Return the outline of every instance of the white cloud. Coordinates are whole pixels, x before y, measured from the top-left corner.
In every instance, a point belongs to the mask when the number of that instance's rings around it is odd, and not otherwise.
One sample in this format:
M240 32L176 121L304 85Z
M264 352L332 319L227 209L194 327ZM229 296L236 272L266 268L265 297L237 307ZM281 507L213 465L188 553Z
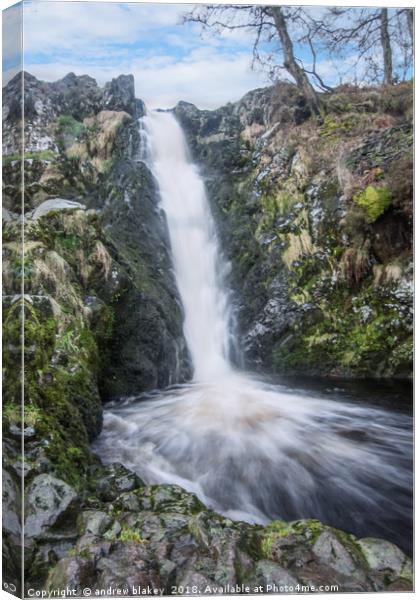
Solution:
M172 108L180 99L191 102L202 108L215 108L228 102L237 100L250 90L268 84L262 75L251 70L249 54L245 54L228 57L219 55L212 49L191 53L187 58L175 62L171 56L157 56L150 60L136 59L121 64L119 68L93 65L87 69L76 63L71 64L53 63L43 65L27 64L26 69L38 78L53 81L72 71L79 75L87 73L95 78L100 85L121 73L133 73L136 83L136 95L145 101L150 108Z
M41 1L25 5L24 15L25 23L25 52L29 53L43 51L68 50L77 54L91 51L94 47L118 43L126 45L138 41L139 37L151 36L158 28L176 25L179 19L180 7L175 5L143 4L130 4L112 3L100 4L96 2L45 2Z
M248 54L238 55L231 57L222 57L216 53L206 52L193 53L188 59L156 69L150 69L147 64L141 64L135 67L134 71L137 77L137 85L139 93L152 108L174 106L178 100L184 100L192 102L202 108L215 108L228 102L237 100L251 89L262 86L268 83L260 75L250 69L250 59Z
M242 32L217 36L207 34L201 35L201 27L193 25L180 26L181 15L190 9L191 5L132 4L45 2L30 3L25 10L25 69L39 78L51 81L61 78L70 71L95 77L100 85L122 73L133 73L136 81L136 94L152 107L172 107L181 99L192 102L203 108L213 108L238 99L249 90L266 84L266 78L250 69L252 45L250 35Z

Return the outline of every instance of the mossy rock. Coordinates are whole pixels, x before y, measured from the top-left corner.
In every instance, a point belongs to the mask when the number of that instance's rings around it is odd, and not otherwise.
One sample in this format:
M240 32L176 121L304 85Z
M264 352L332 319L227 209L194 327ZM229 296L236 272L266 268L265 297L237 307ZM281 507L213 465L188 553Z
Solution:
M385 187L380 187L368 186L367 188L353 197L353 201L360 206L366 211L369 221L373 223L388 209L391 204L392 199L390 190Z

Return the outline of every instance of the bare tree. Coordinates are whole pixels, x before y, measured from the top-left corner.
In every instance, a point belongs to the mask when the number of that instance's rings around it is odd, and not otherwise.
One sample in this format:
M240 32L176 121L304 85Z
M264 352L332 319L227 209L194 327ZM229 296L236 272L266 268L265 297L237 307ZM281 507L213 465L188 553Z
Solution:
M414 10L410 8L409 9L405 9L404 13L405 13L407 21L407 25L409 33L411 40L411 44L413 47L414 29Z
M320 115L320 103L317 95L309 80L308 76L304 68L297 61L295 56L293 44L289 34L285 17L281 7L270 7L269 10L273 18L276 30L281 41L284 57L284 67L294 79L299 89L301 89L307 100L312 112L316 115Z
M225 29L230 30L246 29L255 33L253 48L254 60L263 63L268 61L259 52L260 42L277 40L283 60L281 66L292 78L305 97L312 113L316 116L320 115L321 107L320 100L310 80L310 75L314 77L319 87L324 90L328 88L316 73L316 54L313 42L314 29L309 16L307 19L302 7L288 7L252 5L198 5L184 16L184 22L198 23L205 29L212 29L218 31ZM298 22L307 24L306 34L302 40L310 46L313 58L312 70L306 68L303 62L296 55L289 25ZM271 73L277 73L277 69L273 69Z
M319 24L318 34L324 38L330 53L349 53L353 50L356 56L356 65L364 60L365 66L364 78L368 80L380 80L384 83L390 85L398 78L405 78L412 61L413 39L412 23L413 13L411 9L405 9L339 8L330 8L323 22ZM380 48L381 60L376 59Z
M389 31L388 10L387 8L382 8L380 12L380 39L382 48L384 71L384 83L390 85L393 83L393 76L392 53L390 37Z

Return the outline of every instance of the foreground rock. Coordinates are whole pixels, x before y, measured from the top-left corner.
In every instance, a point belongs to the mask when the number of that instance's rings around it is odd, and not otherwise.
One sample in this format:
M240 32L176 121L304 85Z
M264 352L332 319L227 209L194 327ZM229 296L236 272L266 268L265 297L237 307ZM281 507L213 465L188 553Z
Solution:
M317 521L275 522L266 527L254 526L225 519L205 508L195 497L176 486L159 485L142 487L120 495L107 511L83 511L79 518L79 538L70 555L60 560L50 573L45 588L49 590L69 586L81 591L85 586L95 590L105 590L110 587L125 589L130 593L136 588L160 589L166 595L189 588L189 593L225 593L235 589L254 591L261 585L260 591L296 591L328 585L337 587L329 589L342 592L356 591L411 590L411 561L394 545L378 540L357 540L352 536L326 526Z

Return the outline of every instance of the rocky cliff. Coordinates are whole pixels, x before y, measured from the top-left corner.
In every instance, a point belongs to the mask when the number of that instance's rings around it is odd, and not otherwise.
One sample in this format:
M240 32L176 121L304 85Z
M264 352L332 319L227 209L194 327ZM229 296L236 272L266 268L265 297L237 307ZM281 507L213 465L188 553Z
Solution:
M134 78L122 75L101 89L91 77L70 75L55 83L42 82L25 73L25 147L23 188L20 154L22 127L20 76L3 88L4 157L3 266L4 299L4 429L5 577L18 587L21 552L20 492L25 489L25 588L60 588L152 586L171 594L172 586L249 586L338 584L341 591L411 589L410 562L396 546L379 540L360 540L314 521L276 522L266 527L234 523L207 510L195 497L174 486L147 486L121 464L104 468L89 446L102 427L102 401L186 380L190 375L190 362L182 330L182 308L174 282L165 220L159 209L155 181L141 159L141 139L137 122L145 107L134 95ZM361 375L408 376L410 368L410 218L410 88L387 92L344 90L331 96L324 124L314 123L296 91L288 86L252 92L238 103L210 113L182 103L175 110L189 136L191 149L205 175L226 251L231 261L240 331L249 365L280 373L291 372ZM25 359L25 383L22 389L21 356ZM20 455L23 434L25 457ZM25 343L22 349L22 318Z
M412 246L413 176L412 89L410 84L381 89L361 89L343 87L324 97L324 117L321 123L311 119L303 98L292 85L283 84L249 93L239 102L214 111L201 111L188 103L179 103L174 110L187 133L194 158L201 166L221 233L224 248L232 264L232 281L236 294L239 331L248 367L274 373L352 377L410 377L412 370Z
M69 75L55 83L44 83L25 73L25 183L24 206L28 231L27 240L34 236L39 258L51 260L51 250L67 263L63 268L68 271L60 285L60 294L73 274L77 280L82 301L96 306L102 300L112 311L112 334L99 350L102 366L101 391L104 398L167 385L186 378L189 373L188 356L182 332L182 309L172 274L165 219L159 211L155 182L148 169L139 161L140 139L137 120L143 113L143 103L135 98L133 76L121 76L101 89L91 77ZM15 77L4 90L4 166L6 218L13 223L15 214L21 212L19 145L19 115L13 107L19 99L19 77ZM86 248L84 232L94 221L102 233L90 249ZM38 272L30 246L25 254L27 277ZM58 300L56 291L42 282L36 291L28 281L27 291L39 295L46 291ZM54 233L51 214L62 210L60 232ZM71 208L89 211L67 217L70 207L65 201L82 204ZM43 229L51 228L52 234L47 245ZM67 225L68 220L79 220L79 225ZM104 260L100 274L94 270ZM38 225L34 233L33 220Z

